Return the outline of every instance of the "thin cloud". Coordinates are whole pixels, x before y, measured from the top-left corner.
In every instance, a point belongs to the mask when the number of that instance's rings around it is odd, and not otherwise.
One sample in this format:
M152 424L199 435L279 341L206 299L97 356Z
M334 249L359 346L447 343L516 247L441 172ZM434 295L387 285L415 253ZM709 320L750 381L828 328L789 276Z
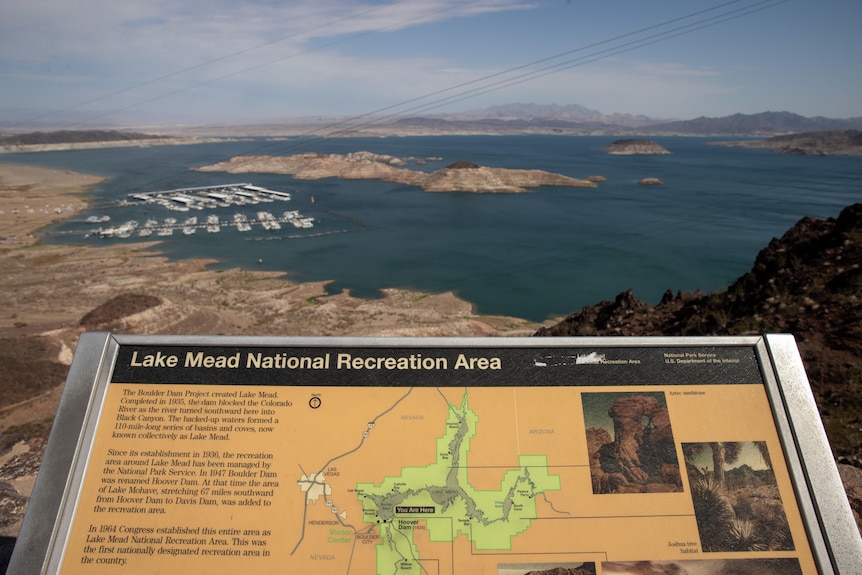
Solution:
M631 66L634 71L649 75L665 77L715 77L720 75L720 72L714 69L706 67L695 67L679 63L655 62L636 62Z

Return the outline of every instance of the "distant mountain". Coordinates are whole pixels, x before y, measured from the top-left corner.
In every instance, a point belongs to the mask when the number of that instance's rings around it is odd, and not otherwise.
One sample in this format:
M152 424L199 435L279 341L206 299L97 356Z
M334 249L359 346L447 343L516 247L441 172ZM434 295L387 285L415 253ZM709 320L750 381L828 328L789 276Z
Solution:
M747 487L757 487L763 485L775 485L775 479L774 474L771 469L754 470L747 463L740 466L726 471L726 482L728 487L732 489Z
M788 112L765 112L754 114L735 114L718 118L702 117L690 120L662 123L649 125L646 129L650 134L716 135L733 135L752 136L786 134L804 132L858 129L862 128L862 117L846 119L833 119L820 116L810 118Z
M604 114L577 104L565 105L548 105L516 103L459 113L406 117L380 127L406 132L519 134L526 133L553 133L575 135L659 135L724 136L771 136L807 132L862 129L862 117L846 119L835 119L818 116L809 118L789 112L766 112L755 114L737 114L721 117L701 117L691 120L670 121L631 114Z
M473 119L463 118L433 117L412 117L402 118L381 127L385 131L392 129L400 130L457 134L472 133L505 134L537 133L548 134L556 133L577 134L623 134L629 132L631 128L598 122L576 122L567 120L538 118L528 119L477 118ZM374 126L369 130L362 131L373 131L378 127Z
M441 119L462 120L495 119L509 121L518 120L535 122L539 120L551 120L595 124L602 124L617 127L640 127L662 122L667 122L667 119L652 118L642 115L623 114L619 113L605 114L578 104L559 105L555 104L514 103L503 105L499 105L457 114L446 114L434 116Z

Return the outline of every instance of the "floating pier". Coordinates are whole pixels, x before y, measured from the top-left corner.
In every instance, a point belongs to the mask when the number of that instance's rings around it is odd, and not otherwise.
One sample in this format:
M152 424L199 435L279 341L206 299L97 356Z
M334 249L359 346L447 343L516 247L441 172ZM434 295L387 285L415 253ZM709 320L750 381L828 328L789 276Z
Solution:
M160 205L170 210L179 211L199 210L250 205L280 201L291 201L291 193L276 191L246 183L233 183L209 186L182 188L149 192L143 192L128 194L126 203L141 202Z

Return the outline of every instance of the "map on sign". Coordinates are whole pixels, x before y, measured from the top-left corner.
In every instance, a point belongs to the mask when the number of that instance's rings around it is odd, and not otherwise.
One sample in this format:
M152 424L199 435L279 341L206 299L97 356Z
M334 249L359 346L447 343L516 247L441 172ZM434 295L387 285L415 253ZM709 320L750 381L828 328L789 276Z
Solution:
M542 456L519 456L519 469L501 472L500 488L496 490L479 490L470 485L468 476L470 440L475 433L478 417L467 407L468 397L466 391L460 406L450 405L450 416L446 422L446 433L436 441L438 460L426 466L405 468L399 476L384 479L379 485L363 483L357 485L356 492L363 505L364 521L380 526L381 539L392 544L380 544L377 549L378 573L394 566L412 563L411 571L420 572L419 553L412 541L412 531L417 529L424 518L433 517L426 527L430 541L450 542L460 533L471 539L477 549L507 550L511 548L511 538L529 528L531 520L536 517L535 497L549 490L559 489L559 477L548 475L546 458ZM398 537L404 531L409 537Z
M547 458L544 454L509 454L494 465L478 468L471 465L471 460L482 458L470 448L478 431L480 418L470 406L470 395L483 395L481 391L458 388L409 389L382 413L371 420L360 434L356 448L327 460L325 469L311 474L302 473L296 484L304 494L307 505L328 508L332 515L325 540L309 541L305 529L293 552L306 545L319 550L314 556L337 560L332 547L359 540L365 553L373 545L376 573L422 574L429 571L422 564L441 560L440 553L450 556L456 539L461 536L477 551L511 551L513 539L528 530L537 518L537 503L541 503L545 512L562 518L569 514L554 508L546 493L560 490L560 476L549 472ZM403 446L401 450L385 449L396 473L380 477L375 481L352 481L354 460L365 461L364 451L371 451L374 465L379 468L389 468L372 443L390 432L394 426L399 431L381 445L396 438ZM434 457L424 465L397 466L405 448L410 453L427 452ZM410 439L400 431L412 428L437 429L439 436L409 433ZM542 428L531 431L539 434L554 433L553 429ZM512 411L507 424L515 425L517 413ZM493 450L504 453L503 445L498 443ZM494 486L484 484L493 477Z

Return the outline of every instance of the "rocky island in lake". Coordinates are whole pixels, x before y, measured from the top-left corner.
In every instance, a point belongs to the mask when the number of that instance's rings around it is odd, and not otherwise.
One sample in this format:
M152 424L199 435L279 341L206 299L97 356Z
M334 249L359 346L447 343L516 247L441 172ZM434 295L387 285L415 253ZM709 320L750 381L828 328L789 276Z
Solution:
M608 146L601 149L611 155L666 155L672 153L665 148L652 140L642 138L636 138L632 139L622 139L614 141Z
M401 167L408 163L405 159L363 151L346 154L303 153L290 156L235 156L228 161L196 168L195 171L221 171L231 173L261 172L292 175L296 179L313 180L331 177L346 179L375 179L420 187L430 192L517 193L526 192L528 188L543 186L597 187L596 182L539 170L513 169L485 167L466 161L459 161L430 173Z

